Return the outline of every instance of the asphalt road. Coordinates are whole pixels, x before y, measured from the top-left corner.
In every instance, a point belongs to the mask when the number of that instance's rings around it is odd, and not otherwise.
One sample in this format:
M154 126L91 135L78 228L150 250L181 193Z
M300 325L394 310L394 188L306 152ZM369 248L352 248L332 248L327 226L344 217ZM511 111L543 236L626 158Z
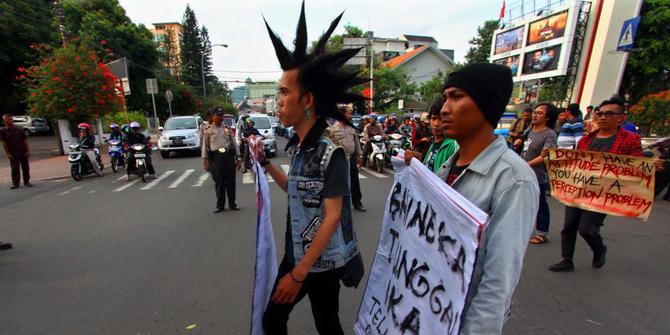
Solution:
M128 183L109 171L102 177L88 177L79 183L69 180L41 182L31 189L9 190L7 186L0 190L0 240L14 242L15 249L0 252L0 334L248 334L251 305L255 235L254 187L249 178L238 175L238 201L242 211L212 214L215 202L212 180L200 180L203 175L200 158L183 156L165 160L155 155L155 166L163 178L152 184ZM504 334L667 334L670 329L669 257L667 245L670 240L670 203L659 200L648 222L608 217L603 231L609 249L607 266L600 270L590 269L591 254L583 241L579 239L576 257L577 272L559 274L548 272L546 267L560 259L560 229L563 217L562 206L552 200L552 230L550 243L539 246L529 245L523 276L513 301L513 313ZM392 171L382 176L363 171L361 179L367 213L355 213L355 226L368 269L378 238L382 212L393 177ZM282 256L286 206L285 194L271 182L272 217L278 254ZM343 287L340 295L342 323L350 335L363 291ZM290 334L316 334L309 304L306 298L293 312L289 325ZM282 153L274 162L286 165L288 160ZM198 324L193 330L185 330L191 324Z

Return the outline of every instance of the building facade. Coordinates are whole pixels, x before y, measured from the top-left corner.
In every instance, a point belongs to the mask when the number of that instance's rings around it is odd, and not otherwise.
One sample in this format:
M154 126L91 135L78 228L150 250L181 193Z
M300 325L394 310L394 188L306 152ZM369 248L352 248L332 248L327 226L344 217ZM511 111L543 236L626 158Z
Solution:
M152 23L152 25L149 29L154 36L154 41L157 43L158 49L162 54L168 51L167 45L169 40L171 46L170 55L161 59L163 67L167 67L172 75L178 75L180 68L180 42L183 26L177 22L167 22L163 23ZM169 59L169 65L165 61Z

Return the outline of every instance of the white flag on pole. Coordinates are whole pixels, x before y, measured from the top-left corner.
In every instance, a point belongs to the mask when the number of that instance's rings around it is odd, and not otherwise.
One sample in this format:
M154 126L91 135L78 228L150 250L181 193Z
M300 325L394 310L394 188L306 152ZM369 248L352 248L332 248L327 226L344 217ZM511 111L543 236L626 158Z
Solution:
M264 313L270 298L271 293L277 272L277 260L275 244L271 221L271 206L268 183L262 168L254 155L252 155L254 163L253 169L256 176L256 193L257 215L256 246L256 253L252 310L250 333L252 335L263 335L264 331L262 323ZM255 140L251 139L249 140L251 152L255 152L254 149L257 145L263 146L261 139Z

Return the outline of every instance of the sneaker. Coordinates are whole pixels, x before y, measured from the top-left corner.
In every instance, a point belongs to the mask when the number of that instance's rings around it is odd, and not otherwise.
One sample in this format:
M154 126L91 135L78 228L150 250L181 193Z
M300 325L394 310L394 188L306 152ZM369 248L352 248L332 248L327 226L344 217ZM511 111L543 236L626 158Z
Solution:
M367 209L361 204L363 203L356 203L358 204L354 204L353 206L357 211L366 212Z
M597 269L602 268L606 261L607 246L603 246L603 248L599 251L594 253L592 264L592 268Z
M572 261L573 260L565 259L564 260L560 262L549 267L549 270L555 272L569 272L574 271L574 265Z
M0 250L4 250L11 249L13 244L9 243L0 242Z
M33 184L29 182L24 184L26 187L33 187Z
M15 185L11 186L12 191L13 189L17 189L20 187L18 185Z

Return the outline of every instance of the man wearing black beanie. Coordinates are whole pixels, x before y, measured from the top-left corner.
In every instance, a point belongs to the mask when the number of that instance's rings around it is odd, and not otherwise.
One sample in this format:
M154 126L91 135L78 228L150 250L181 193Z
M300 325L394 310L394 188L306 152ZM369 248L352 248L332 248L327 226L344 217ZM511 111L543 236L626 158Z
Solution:
M526 247L532 232L538 207L539 187L534 173L525 161L508 148L504 138L494 135L494 130L504 111L512 91L512 76L508 67L492 64L471 64L450 75L444 87L445 102L441 110L442 125L446 136L457 141L459 149L439 170L438 175L462 195L490 216L490 224L482 234L473 273L461 319L460 334L501 334L510 308L512 295L520 277Z

